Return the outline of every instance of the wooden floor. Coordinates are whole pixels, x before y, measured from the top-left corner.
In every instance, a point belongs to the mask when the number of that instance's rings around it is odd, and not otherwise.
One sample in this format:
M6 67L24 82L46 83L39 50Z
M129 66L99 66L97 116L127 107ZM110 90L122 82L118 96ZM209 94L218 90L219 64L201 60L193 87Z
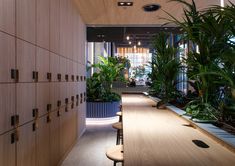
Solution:
M124 165L127 166L196 166L235 166L235 154L231 152L201 132L189 126L187 122L170 111L162 109L157 109L151 106L157 104L148 98L142 95L133 95L127 94L122 96L123 110L124 147Z

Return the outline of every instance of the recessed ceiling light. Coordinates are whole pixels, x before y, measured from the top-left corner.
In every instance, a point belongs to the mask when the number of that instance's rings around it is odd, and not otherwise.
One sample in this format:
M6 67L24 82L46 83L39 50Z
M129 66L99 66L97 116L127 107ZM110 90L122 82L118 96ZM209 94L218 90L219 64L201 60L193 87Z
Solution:
M117 6L133 6L133 2L127 1L129 2L124 1L116 3L119 5Z
M127 36L126 39L129 40L130 38L131 37Z
M158 4L148 4L144 6L143 5L143 10L146 12L153 12L158 10L162 7Z
M138 46L142 45L141 44L140 40L139 42L138 40Z
M131 43L133 42L129 41L129 45L131 45Z

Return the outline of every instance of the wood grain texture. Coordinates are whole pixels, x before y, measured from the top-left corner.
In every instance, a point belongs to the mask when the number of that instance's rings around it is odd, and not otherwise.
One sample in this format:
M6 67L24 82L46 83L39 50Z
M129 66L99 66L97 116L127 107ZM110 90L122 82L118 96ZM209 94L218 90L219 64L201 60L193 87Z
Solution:
M14 37L11 36L7 34L0 32L0 67L0 82L12 82L15 80L11 79L11 69L14 69L15 67L15 41Z
M13 131L14 132L9 132L5 134L0 136L0 165L3 166L15 166L16 152L15 154L16 149L15 148L15 144L11 144L11 134L15 132Z
M152 107L155 103L148 98L142 95L122 95L123 113L123 121L124 143L124 162L125 166L179 166L188 165L192 166L203 165L207 166L211 165L216 166L230 166L235 164L235 154L230 151L196 129L186 126L187 122L174 114L168 110ZM202 148L195 145L191 140L199 140L209 145L209 148Z
M15 33L15 0L0 0L0 30L2 30L3 31L14 35Z
M178 18L182 18L182 5L175 2L169 2L165 0L133 0L134 3L132 7L118 7L117 0L76 0L78 8L83 19L86 24L91 25L107 25L111 26L116 25L137 25L154 26L163 24L169 21L160 18L170 18L164 11L171 13L174 17ZM205 8L209 5L214 4L219 4L220 0L196 0L195 2L199 8ZM143 11L142 7L147 4L151 4L156 3L161 5L161 10L154 12L147 12L149 13ZM192 1L188 0L190 2Z
M17 37L18 37L25 40L35 44L36 42L36 0L16 0L16 33Z

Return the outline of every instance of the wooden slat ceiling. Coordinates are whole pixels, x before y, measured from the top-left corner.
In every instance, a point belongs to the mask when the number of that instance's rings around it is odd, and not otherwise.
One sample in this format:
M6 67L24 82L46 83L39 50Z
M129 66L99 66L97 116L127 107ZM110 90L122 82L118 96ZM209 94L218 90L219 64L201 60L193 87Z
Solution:
M117 2L119 2L122 0L75 0L78 8L83 19L88 26L158 26L163 24L167 21L160 18L167 18L168 16L164 11L164 10L170 13L174 16L178 18L182 18L182 4L175 2L169 2L169 0L125 0L134 2L133 7L118 7ZM219 5L221 0L195 0L196 4L200 9L208 7L210 5ZM142 7L147 4L151 4L156 3L161 5L161 9L157 11L153 12L147 12L149 13L143 11ZM192 0L187 0L190 2Z

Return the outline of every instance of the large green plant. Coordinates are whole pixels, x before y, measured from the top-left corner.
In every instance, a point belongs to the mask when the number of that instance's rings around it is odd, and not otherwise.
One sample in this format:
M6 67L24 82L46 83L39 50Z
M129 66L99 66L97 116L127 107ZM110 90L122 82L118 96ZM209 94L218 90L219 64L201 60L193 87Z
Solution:
M183 21L178 21L175 17L168 13L176 24L181 27L184 32L184 36L186 40L190 40L198 46L199 51L193 50L189 53L186 61L188 68L188 75L190 79L193 79L199 92L198 97L187 105L186 109L187 113L193 114L193 117L197 118L220 119L219 115L214 107L218 107L220 98L221 88L234 87L234 58L230 58L235 56L234 45L229 41L234 35L234 5L223 8L216 6L203 11L199 11L196 6L194 0L190 3L183 0L171 0L183 3L186 7L184 10L184 17Z
M153 55L151 64L152 68L151 78L153 82L151 89L162 99L158 104L157 106L161 106L160 105L170 101L170 100L174 99L175 95L177 91L176 90L175 81L179 71L180 66L180 62L175 58L177 51L177 49L169 45L168 44L167 40L169 36L168 34L164 33L160 33L155 36L155 37L153 41L153 47L155 51Z
M87 95L88 101L116 101L120 100L120 96L112 91L112 84L115 80L119 79L123 79L120 73L124 67L124 63L119 62L117 58L110 57L106 58L99 56L99 63L92 65L92 67L96 68L97 72L93 74L92 78L87 79Z

